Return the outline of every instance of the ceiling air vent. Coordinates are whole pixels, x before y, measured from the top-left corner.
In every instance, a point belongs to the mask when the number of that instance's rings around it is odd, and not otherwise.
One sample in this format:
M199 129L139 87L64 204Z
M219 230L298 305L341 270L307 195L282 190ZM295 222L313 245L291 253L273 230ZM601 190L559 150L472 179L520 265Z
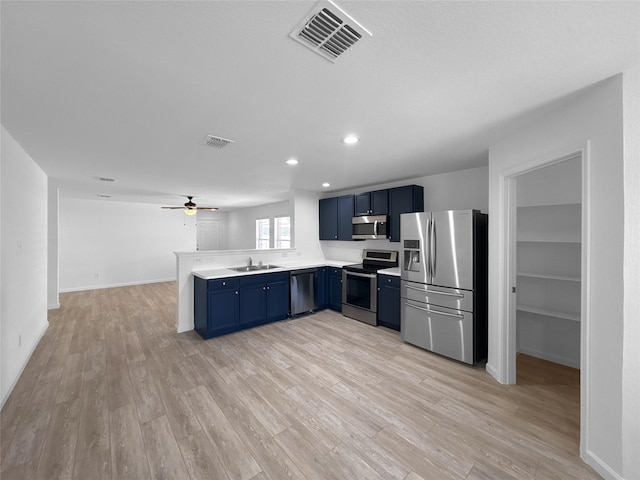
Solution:
M290 37L309 48L330 61L334 62L344 53L352 49L354 45L362 39L372 34L340 8L329 0L321 0L296 28L290 33Z
M226 146L230 143L234 143L234 141L229 139L224 138L211 135L208 135L202 142L203 145L211 147L220 149Z

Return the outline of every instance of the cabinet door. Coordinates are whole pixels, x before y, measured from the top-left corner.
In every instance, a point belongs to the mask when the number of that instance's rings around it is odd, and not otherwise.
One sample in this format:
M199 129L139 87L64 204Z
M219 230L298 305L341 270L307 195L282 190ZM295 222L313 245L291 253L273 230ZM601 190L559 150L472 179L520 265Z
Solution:
M371 215L384 215L388 214L388 190L384 189L386 190L381 190L370 192L370 199L371 197L370 205Z
M400 215L403 213L419 212L424 210L424 200L423 187L412 185L389 189L389 240L393 242L400 242Z
M267 284L267 312L266 310L267 321L272 321L281 320L287 317L289 312L289 281L281 280Z
M378 298L378 323L382 325L400 331L400 290L391 279L381 276L379 277Z
M360 216L369 215L371 210L371 196L369 192L365 192L367 193L362 193L355 196L355 216Z
M319 200L319 240L338 240L338 197L328 198Z
M217 335L234 331L238 328L239 322L239 305L238 290L234 289L214 291L208 293L208 332L210 336Z
M240 309L239 324L242 326L264 323L266 321L267 299L267 290L264 282L259 283L247 282L243 282L240 286Z
M338 197L338 225L337 240L352 240L352 219L354 215L354 195L348 195L346 196Z
M342 309L342 270L340 269L331 269L331 272L329 276L329 308L340 312ZM334 273L334 270L340 271L339 275Z
M315 291L316 293L316 298L318 309L323 309L327 307L329 299L328 298L328 267L317 268Z

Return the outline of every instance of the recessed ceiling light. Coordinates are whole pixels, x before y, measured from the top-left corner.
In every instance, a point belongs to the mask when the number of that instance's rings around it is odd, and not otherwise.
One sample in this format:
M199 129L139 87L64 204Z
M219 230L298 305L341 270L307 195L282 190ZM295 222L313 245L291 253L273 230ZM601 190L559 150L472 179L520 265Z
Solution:
M322 187L330 187L330 183L326 182L322 184Z
M296 165L299 163L297 159L293 158L289 158L291 159L286 160L286 163L291 166Z
M356 136L352 134L345 136L342 140L342 142L348 145L351 145L357 143L359 140L360 139Z

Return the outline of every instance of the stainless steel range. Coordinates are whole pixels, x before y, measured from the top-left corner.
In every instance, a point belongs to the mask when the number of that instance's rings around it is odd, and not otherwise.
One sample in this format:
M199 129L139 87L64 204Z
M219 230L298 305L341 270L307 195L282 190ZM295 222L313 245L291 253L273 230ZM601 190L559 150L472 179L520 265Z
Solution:
M377 325L377 270L398 266L398 252L383 250L363 250L363 260L361 264L343 266L342 299L342 313L346 316L373 325Z

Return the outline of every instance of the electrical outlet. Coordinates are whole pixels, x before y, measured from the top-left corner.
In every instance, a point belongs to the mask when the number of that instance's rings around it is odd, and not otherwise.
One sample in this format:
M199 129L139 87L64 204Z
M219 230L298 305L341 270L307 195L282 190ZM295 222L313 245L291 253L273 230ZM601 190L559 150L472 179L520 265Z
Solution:
M96 279L99 278L99 273L95 273L94 276Z
M197 264L202 263L202 258L195 258L194 260L194 264L195 263Z
M296 254L298 257L301 256L301 252L297 252Z

